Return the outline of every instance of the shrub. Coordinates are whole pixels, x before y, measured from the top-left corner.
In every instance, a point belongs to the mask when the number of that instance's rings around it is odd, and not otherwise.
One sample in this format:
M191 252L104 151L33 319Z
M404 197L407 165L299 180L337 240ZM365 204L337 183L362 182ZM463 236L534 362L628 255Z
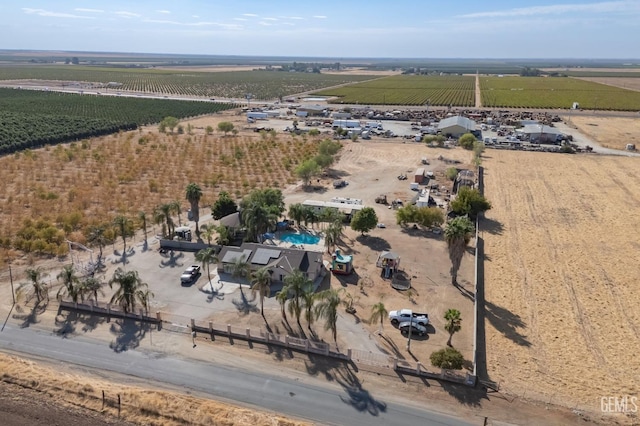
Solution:
M445 175L449 180L454 181L456 178L458 173L458 169L454 167L449 167L451 168L447 168L445 172Z
M464 362L464 357L459 351L454 348L446 348L433 352L430 356L430 360L433 366L445 369L454 369L458 370L462 369Z
M471 150L474 148L474 144L477 140L475 136L474 135L470 133L466 133L459 138L458 143L460 146L467 150Z

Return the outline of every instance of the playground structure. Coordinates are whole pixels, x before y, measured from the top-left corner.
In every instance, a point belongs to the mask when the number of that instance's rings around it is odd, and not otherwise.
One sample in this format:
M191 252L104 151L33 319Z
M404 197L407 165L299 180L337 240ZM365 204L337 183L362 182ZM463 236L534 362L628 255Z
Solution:
M340 253L340 249L336 249L332 256L331 267L332 274L345 275L351 274L353 270L353 256L349 255L343 255Z
M381 276L385 279L392 278L397 271L400 263L400 258L398 254L390 251L382 251L378 257L376 264L376 266L382 268L381 272Z

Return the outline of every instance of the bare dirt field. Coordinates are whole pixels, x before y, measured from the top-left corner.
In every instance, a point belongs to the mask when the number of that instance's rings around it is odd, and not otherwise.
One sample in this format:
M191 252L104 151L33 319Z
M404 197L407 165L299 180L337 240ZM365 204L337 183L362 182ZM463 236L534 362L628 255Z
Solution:
M628 77L578 77L578 79L589 81L622 88L636 91L640 91L640 78ZM638 70L633 70L636 72Z
M626 144L635 144L637 148L640 148L640 119L636 118L612 117L602 117L594 115L595 116L574 116L570 118L571 123L577 127L584 134L604 147L621 150L625 150Z
M536 399L592 412L600 412L600 398L608 396L640 396L640 299L637 294L637 284L640 279L640 247L635 230L640 226L640 179L637 173L639 163L635 158L604 156L581 156L505 151L493 151L486 154L485 195L494 203L481 229L486 251L485 265L487 361L490 379L500 383L501 389L524 398ZM619 421L631 421L620 416Z
M179 71L209 72L229 72L248 71L252 71L258 69L265 69L259 65L251 66L236 66L222 65L218 66L208 65L199 66L193 65L195 66L157 66L153 69Z
M542 71L555 72L560 72L572 70L583 72L638 72L640 69L638 68L591 68L587 67L581 68L564 68L543 68Z

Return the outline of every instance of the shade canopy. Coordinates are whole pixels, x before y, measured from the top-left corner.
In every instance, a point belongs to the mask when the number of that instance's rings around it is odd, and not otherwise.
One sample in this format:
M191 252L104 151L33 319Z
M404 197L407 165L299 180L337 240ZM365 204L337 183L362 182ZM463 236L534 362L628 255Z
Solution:
M400 256L396 253L389 251L385 251L381 253L379 257L381 259L388 259L392 260L399 259Z

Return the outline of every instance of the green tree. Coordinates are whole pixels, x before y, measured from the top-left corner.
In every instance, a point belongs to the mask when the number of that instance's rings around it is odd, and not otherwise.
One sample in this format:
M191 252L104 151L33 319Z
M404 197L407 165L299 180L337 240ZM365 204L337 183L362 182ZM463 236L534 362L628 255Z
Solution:
M138 214L138 218L140 223L141 231L143 229L145 246L148 244L147 237L147 217L145 212L141 210Z
M212 247L208 247L200 250L196 253L195 259L200 262L204 269L206 266L208 280L211 285L210 265L213 263L218 263L218 259L216 255L216 250Z
M103 249L107 244L111 243L111 239L106 235L106 227L103 225L98 225L94 226L91 226L88 231L87 240L90 244L94 245L98 245L99 251L98 262L102 262L103 253Z
M313 310L314 305L317 298L317 294L313 290L313 286L308 286L305 291L302 295L302 306L304 309L304 315L308 325L308 329L312 332L312 325L315 318Z
M305 215L304 210L305 212L305 207L300 203L297 203L289 205L288 212L288 217L293 220L298 224L300 224L304 219Z
M467 150L472 150L474 146L474 144L477 140L475 136L471 133L467 133L463 135L458 139L458 144L463 148Z
M291 297L288 304L289 313L295 316L298 325L301 329L300 318L302 307L303 294L310 290L307 289L312 286L312 282L299 270L295 270L289 275L284 278L284 285L282 291L286 292Z
M171 133L173 133L174 129L179 125L179 121L176 117L168 116L163 119L160 124L160 131L163 132L166 128L170 129Z
M236 257L233 263L232 270L232 276L237 279L239 279L239 287L242 292L242 281L240 280L246 279L250 279L250 265L245 255L241 255L243 256Z
M319 301L315 308L315 312L316 318L325 320L324 328L331 331L334 340L337 344L337 309L341 302L340 293L334 289L328 289L318 294L318 299Z
M178 226L182 226L181 213L182 213L181 206L180 202L178 200L174 200L169 203L171 210L171 212L177 214L178 216Z
M206 135L210 135L212 134L214 130L212 126L210 126L210 125L206 127L205 131Z
M455 181L459 171L458 170L456 167L450 167L446 169L445 174L445 175L449 180L454 181Z
M230 214L234 213L238 211L238 207L234 200L231 197L229 193L225 191L221 191L217 199L214 203L212 207L212 216L216 221Z
M451 210L460 215L468 215L471 220L475 220L478 215L479 214L491 209L491 204L476 188L463 187L459 189L455 199L450 203Z
M372 310L370 318L370 323L380 322L379 334L382 334L384 320L387 319L388 311L382 301L380 301L372 306Z
M288 321L285 308L286 307L286 303L289 297L287 292L283 287L276 295L276 299L280 305L281 309L281 314L283 318L284 322L288 324Z
M320 155L326 155L333 156L337 154L340 150L342 148L342 144L339 142L335 142L329 139L325 139L319 143L318 150Z
M314 129L310 129L308 133L310 137L311 136L316 136L320 135L320 131L316 128L312 128Z
M186 188L185 194L186 198L190 204L191 211L194 221L196 225L196 234L200 234L199 227L199 202L202 196L202 190L198 184L194 183L189 183Z
M454 333L460 331L461 327L461 314L459 310L453 309L448 309L444 315L445 323L445 327L444 325L445 330L449 333L449 337L447 342L447 346L452 346L451 341Z
M267 207L261 204L254 203L250 205L242 211L242 220L247 229L247 238L251 241L257 242L260 240L260 236L275 226L278 217Z
M430 356L430 360L433 366L444 369L455 369L459 370L463 368L464 362L464 357L458 350L448 347L434 352Z
M331 253L331 249L336 245L340 238L342 234L342 223L339 221L335 221L329 226L325 232L325 246L329 254Z
M253 191L241 201L241 206L243 209L255 203L265 206L268 210L277 216L281 216L285 209L284 197L280 189L266 188L264 189L257 189Z
M429 228L433 226L437 226L441 225L444 221L444 215L441 209L434 207L418 207L415 222L424 227Z
M224 132L225 136L230 132L232 132L233 131L235 126L230 122L225 121L218 123L218 130Z
M147 312L149 307L149 300L154 294L148 290L148 285L141 280L137 271L125 271L121 268L117 268L109 282L110 289L115 285L118 286L109 303L115 303L119 305L125 313L134 312L137 306L141 305Z
M326 154L320 154L316 156L313 159L320 169L324 170L332 166L334 162L334 157L330 155Z
M156 221L160 218L164 218L164 221L166 225L166 232L165 236L170 237L174 236L173 235L175 225L172 218L173 208L171 203L166 203L156 207L154 214L154 217ZM155 223L161 223L160 221Z
M84 301L86 296L93 296L95 302L98 302L98 293L102 294L104 297L104 293L101 288L104 286L104 282L99 279L95 277L90 276L82 280L80 284L80 290L81 300Z
M214 228L217 231L218 235L216 239L216 243L220 245L230 245L232 241L234 235L232 232L230 227L224 225L220 225Z
M44 275L44 270L40 267L35 268L29 268L25 270L25 274L30 281L30 283L33 288L34 294L36 298L36 303L40 305L40 302L44 300L49 301L48 290L48 286L44 283L42 279Z
M417 219L418 211L417 213L418 208L412 204L410 204L405 206L401 207L396 210L396 221L398 225L405 226L409 223L415 223Z
M375 211L372 207L366 207L361 210L357 211L352 218L350 225L353 230L361 232L361 235L375 228L378 222L378 218Z
M305 186L310 184L313 177L319 174L320 170L320 166L312 158L301 163L294 171L297 176L302 180Z
M447 243L449 256L452 265L450 270L452 282L453 285L457 285L457 276L463 255L470 240L474 227L472 223L467 217L461 216L453 219L448 222L444 231L444 236Z
M80 285L80 281L76 274L75 269L73 265L66 265L57 276L57 280L61 280L63 283L63 287L60 288L56 296L56 298L60 299L62 295L66 294L70 298L72 302L77 303L80 298L81 292Z
M123 215L119 215L114 218L113 223L117 230L117 234L122 237L123 243L123 253L126 253L126 238L133 235L133 225L131 219L130 219Z
M267 322L266 318L264 314L264 298L270 295L271 275L270 271L265 267L263 267L251 273L251 283L252 285L251 290L253 294L258 294L260 299L261 314L266 323Z
M211 245L211 240L212 242L213 235L216 230L216 226L212 224L206 225L208 224L203 224L200 229L202 237L207 241L207 244Z

